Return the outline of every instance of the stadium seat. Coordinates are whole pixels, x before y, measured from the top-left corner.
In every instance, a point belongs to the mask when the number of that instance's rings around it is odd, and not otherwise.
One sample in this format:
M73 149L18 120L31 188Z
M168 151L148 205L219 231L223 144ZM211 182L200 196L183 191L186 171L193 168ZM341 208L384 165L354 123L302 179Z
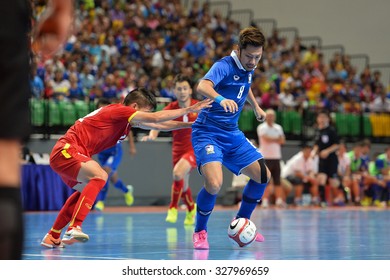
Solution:
M37 99L31 98L33 99L30 99L31 120L31 124L34 126L43 126L45 123L45 101L41 99Z
M291 124L291 130L292 134L297 135L301 135L302 131L302 117L300 113L296 111L292 111L290 112Z
M73 125L76 120L77 120L77 116L75 107L73 103L69 101L62 101L58 103L58 105L60 110L61 120L61 124L66 127L69 126Z
M291 111L283 111L282 114L282 120L281 124L283 128L284 132L284 133L289 134L293 133L292 132L292 126Z
M254 124L255 124L255 122L256 118L254 113L253 110L248 110L244 109L241 113L238 123L240 130L244 131L242 132L247 132L254 131L256 128Z
M93 101L89 101L88 106L89 104L89 111L91 112L95 110L96 110L96 103Z
M347 114L346 117L347 121L348 135L353 137L357 137L360 135L361 131L361 117L360 115L352 114Z
M61 124L61 118L60 109L58 105L55 101L51 100L47 102L48 117L48 121L47 123L49 127L62 125Z
M380 115L376 113L371 113L369 119L370 117L370 121L372 128L372 136L377 137L381 137L381 130Z
M74 102L74 104L76 112L77 118L81 118L85 116L90 113L90 108L88 103L82 100L78 100Z
M336 124L336 129L339 136L344 137L349 135L348 123L348 119L347 114L343 113L336 113L335 120Z
M372 135L372 127L369 116L367 115L363 115L363 133L364 137L371 137Z

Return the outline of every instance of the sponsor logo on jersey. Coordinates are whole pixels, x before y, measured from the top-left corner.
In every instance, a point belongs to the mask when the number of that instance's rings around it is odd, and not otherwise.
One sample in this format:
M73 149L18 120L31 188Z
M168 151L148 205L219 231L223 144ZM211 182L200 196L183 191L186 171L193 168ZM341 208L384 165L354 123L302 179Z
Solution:
M237 75L234 75L233 78L236 82L237 81L241 78Z
M321 137L321 141L324 143L328 143L329 141L329 136L327 135L322 135Z
M215 153L214 148L214 146L212 145L207 145L205 148L207 154L214 154Z

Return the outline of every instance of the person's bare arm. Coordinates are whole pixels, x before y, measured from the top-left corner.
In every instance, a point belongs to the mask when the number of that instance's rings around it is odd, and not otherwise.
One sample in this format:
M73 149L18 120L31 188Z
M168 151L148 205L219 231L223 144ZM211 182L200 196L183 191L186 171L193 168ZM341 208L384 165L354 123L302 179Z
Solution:
M142 137L141 141L153 141L157 138L159 134L159 130L150 130L149 134L145 136Z
M144 129L156 130L161 131L170 131L185 128L191 128L193 122L170 121L169 121L164 121L166 122L154 123L136 123L132 124L132 126L137 127ZM173 110L168 110L171 111Z
M147 112L139 111L135 114L131 120L132 125L138 126L142 123L158 123L169 121L177 118L186 114L194 112L198 112L205 108L211 107L212 100L208 99L199 102L189 107L172 110L163 110L156 112L150 113L152 112ZM148 124L149 129L153 129L150 124ZM146 129L146 127L141 127ZM157 129L160 130L162 129Z
M33 51L41 55L46 58L56 53L63 45L69 36L73 20L74 6L73 0L49 0L45 11L37 23L36 28L33 32L33 46L32 44Z
M261 108L258 104L251 89L249 89L247 100L250 104L255 114L256 118L259 122L263 122L266 118L266 112L263 110Z
M134 135L132 130L131 129L128 135L129 147L129 152L131 156L135 156L137 152L136 149L135 144Z

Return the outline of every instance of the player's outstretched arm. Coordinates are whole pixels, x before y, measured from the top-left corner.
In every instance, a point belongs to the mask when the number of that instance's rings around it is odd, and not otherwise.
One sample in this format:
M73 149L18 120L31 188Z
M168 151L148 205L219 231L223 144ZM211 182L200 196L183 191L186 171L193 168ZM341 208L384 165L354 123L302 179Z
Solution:
M159 123L172 120L189 113L198 112L205 108L211 107L212 100L208 99L199 102L189 107L172 110L164 110L152 113L148 112L138 111L132 119L132 124L136 125L138 123Z
M141 127L139 128L146 129L152 129L153 132L164 131L169 131L186 128L191 128L193 122L189 122L171 121L165 121L167 122L155 123L135 123L131 122L132 126ZM149 136L145 136L140 140L143 141L147 141L154 140L157 136L153 138Z

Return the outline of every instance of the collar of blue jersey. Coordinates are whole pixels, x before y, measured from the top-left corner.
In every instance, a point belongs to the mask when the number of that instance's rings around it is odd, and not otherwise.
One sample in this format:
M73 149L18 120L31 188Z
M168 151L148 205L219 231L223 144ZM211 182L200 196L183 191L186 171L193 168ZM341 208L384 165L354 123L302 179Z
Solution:
M232 50L231 55L231 56L234 60L239 69L242 70L247 71L242 65L237 55L237 51L236 50ZM258 67L256 65L254 69Z

